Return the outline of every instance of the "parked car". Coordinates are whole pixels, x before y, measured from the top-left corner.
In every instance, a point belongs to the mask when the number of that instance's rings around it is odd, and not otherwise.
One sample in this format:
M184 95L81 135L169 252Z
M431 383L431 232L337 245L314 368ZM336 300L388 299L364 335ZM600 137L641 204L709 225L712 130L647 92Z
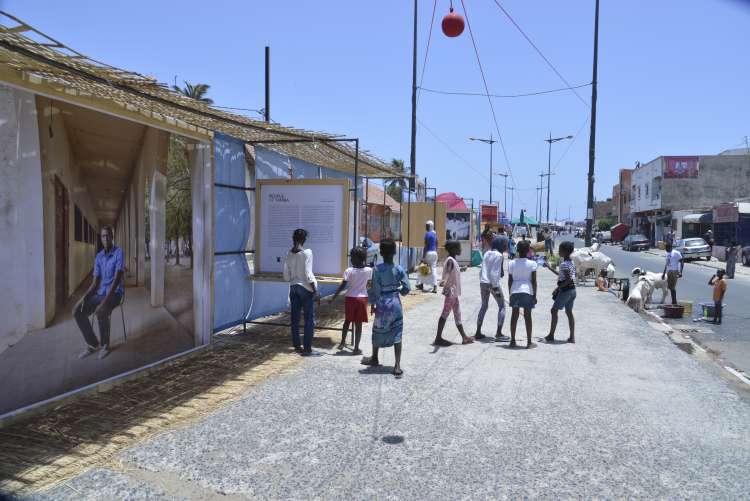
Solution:
M750 246L747 246L742 249L742 263L746 266L750 266Z
M600 243L612 243L612 238L611 231L604 231L600 232Z
M674 248L682 254L684 260L690 260L704 258L707 260L711 260L711 250L707 242L702 238L689 238L677 240L675 243Z
M622 246L623 250L628 251L641 251L646 250L650 248L650 243L647 237L643 235L639 234L632 234L625 237L623 241Z

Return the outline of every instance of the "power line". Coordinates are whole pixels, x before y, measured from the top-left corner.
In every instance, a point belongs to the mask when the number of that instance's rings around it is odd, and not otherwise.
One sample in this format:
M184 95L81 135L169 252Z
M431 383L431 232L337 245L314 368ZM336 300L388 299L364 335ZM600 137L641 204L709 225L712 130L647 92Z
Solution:
M437 0L434 0L433 8L430 27L423 64L420 78L420 82L418 87L419 91L421 91L427 63L430 46L432 32L433 30L436 10ZM419 93L416 98L419 99Z
M418 124L422 127L439 142L458 159L484 179L489 182L489 177L485 174L476 168L464 157L458 153L445 141L441 138L433 131L423 122L418 118L417 119Z
M494 2L503 13L534 49L561 80L576 96L585 106L590 107L589 103L584 100L575 90L571 85L548 59L519 25L504 7L500 4L498 0L494 0ZM467 23L468 25L468 18Z
M485 90L495 126L498 136L498 142L500 143L506 165L507 170L513 182L514 187L516 184L510 164L507 153L499 126L492 100L489 96L490 93L476 43L471 26L466 8L463 0L461 0L461 3L475 54L477 60Z
M554 166L553 170L556 170L558 166L561 162L568 152L572 147L580 133L588 123L591 117L587 114L586 118L582 124L574 135L572 140L568 144L566 148L558 159Z
M497 94L488 94L476 92L448 91L425 88L420 86L420 90L431 93L446 95L473 96L485 96L495 98L515 98L533 96L561 92L590 86L590 83L586 83L571 87L564 87L555 89L526 93L505 95Z

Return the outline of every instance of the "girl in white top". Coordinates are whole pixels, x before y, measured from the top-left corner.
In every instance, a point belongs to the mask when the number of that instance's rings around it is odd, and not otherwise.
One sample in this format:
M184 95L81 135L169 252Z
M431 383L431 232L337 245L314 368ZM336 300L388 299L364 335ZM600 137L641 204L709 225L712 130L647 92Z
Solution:
M362 331L362 323L368 322L368 316L367 312L368 300L367 286L373 275L373 269L365 266L367 252L364 247L358 246L350 250L350 258L352 266L345 270L343 281L330 300L331 304L343 290L348 287L345 302L345 320L342 330L342 337L338 349L343 351L350 324L353 324L354 340L353 355L360 355L362 352L359 347Z
M524 257L528 254L530 245L527 240L523 240L517 244L518 257L509 263L508 270L508 286L510 293L510 299L509 304L512 309L511 322L511 336L510 347L516 347L515 336L520 307L524 309L524 317L527 336L527 348L531 348L535 345L531 342L532 324L531 311L537 302L537 286L536 277L537 263Z
M317 281L313 273L313 255L312 250L303 248L307 237L307 231L301 228L295 230L293 234L293 246L285 257L283 273L284 279L290 283L289 297L291 306L291 328L293 347L304 356L312 354L312 343L314 327L314 300L319 303L320 299L317 288ZM304 339L300 344L299 329L299 322L302 311L304 314Z

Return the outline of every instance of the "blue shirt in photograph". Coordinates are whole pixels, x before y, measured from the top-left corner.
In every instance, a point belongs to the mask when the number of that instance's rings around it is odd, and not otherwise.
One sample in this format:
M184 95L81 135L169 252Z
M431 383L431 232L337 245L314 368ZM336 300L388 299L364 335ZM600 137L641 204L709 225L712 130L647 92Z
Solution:
M93 274L94 278L101 277L100 285L96 294L102 296L106 295L115 279L118 271L124 272L124 259L122 249L114 245L107 254L103 248L97 255L95 259ZM123 294L123 279L119 284L115 292L117 294Z

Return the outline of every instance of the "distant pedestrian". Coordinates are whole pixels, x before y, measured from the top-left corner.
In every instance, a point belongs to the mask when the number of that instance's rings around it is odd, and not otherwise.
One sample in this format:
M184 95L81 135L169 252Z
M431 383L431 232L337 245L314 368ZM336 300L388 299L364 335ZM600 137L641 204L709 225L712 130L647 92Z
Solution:
M492 239L494 237L494 233L491 228L490 224L486 224L484 229L481 235L482 253L483 254L488 250L489 250Z
M383 259L383 263L377 265L373 272L371 286L368 292L369 300L374 317L372 331L372 343L373 349L372 356L362 358L362 365L379 366L378 349L393 346L395 354L395 364L392 374L398 378L404 374L401 365L403 323L403 309L400 296L406 296L410 291L409 278L401 266L394 264L393 259L396 252L396 243L391 239L386 239L380 242L380 253Z
M311 249L305 249L304 245L308 234L306 230L300 228L293 231L293 246L288 253L284 261L283 278L290 283L289 297L291 306L291 332L294 349L304 356L312 355L312 343L314 331L314 301L321 302L317 286L317 281L313 273L313 254ZM304 311L304 338L300 344L299 329L299 318Z
M345 300L345 320L342 329L342 337L337 349L344 350L349 326L353 324L353 348L352 355L359 355L363 352L359 349L362 331L362 323L368 323L367 307L368 303L367 284L372 279L373 269L364 265L367 258L367 252L364 247L358 246L350 250L350 258L352 266L346 269L341 284L330 300L331 304L343 290L348 288Z
M503 227L500 227L498 231L497 236L496 234L491 242L490 248L494 248L494 242L498 240L497 250L502 254L509 250L509 238L505 235L505 231Z
M491 249L484 254L480 271L480 283L481 305L478 315L476 328L475 339L482 339L487 337L481 333L482 324L489 305L489 299L491 295L499 307L497 324L495 336L495 341L504 341L508 339L507 337L502 335L502 329L505 317L505 302L501 286L501 281L504 274L503 269L503 256L502 252L504 241L498 237L494 238L491 245Z
M509 240L508 253L509 251L509 257L511 260L515 258L517 249L517 245L514 239L511 237Z
M430 267L430 273L427 275L418 274L416 288L420 290L429 290L435 294L437 291L437 277L436 266L438 258L437 247L437 234L434 230L434 222L429 219L426 223L426 232L424 236L424 244L422 261Z
M724 277L725 273L724 270L718 270L715 275L712 276L707 285L713 286L714 317L712 322L720 325L722 322L722 313L723 301L727 288L727 283Z
M735 273L735 269L738 256L739 252L739 248L737 243L734 239L726 250L725 261L726 259L726 275L728 279L734 279Z
M438 322L437 333L433 345L438 346L448 346L453 344L442 337L443 329L452 310L455 322L462 339L462 344L469 344L473 342L473 338L466 335L462 323L462 319L460 307L461 283L460 269L456 257L460 255L461 251L461 247L458 241L452 240L445 243L445 249L449 254L445 261L443 268L443 275L441 283L443 288L444 304L442 312Z
M711 229L708 229L704 235L704 239L709 246L711 252L712 252L714 244L715 243L713 233Z
M564 309L567 315L570 335L567 341L570 343L575 343L575 322L573 314L573 308L576 297L576 289L575 285L576 273L575 267L571 259L571 255L574 250L573 242L565 241L559 245L559 253L561 260L558 271L553 270L558 276L557 286L552 295L554 300L551 312L551 318L550 333L544 338L548 342L554 341L554 335L558 320L558 311ZM603 270L605 275L607 270Z
M672 244L666 244L666 262L662 276L662 280L667 279L668 288L671 294L672 304L675 305L677 304L676 288L678 279L682 277L682 273L684 268L684 262L682 254L678 251L673 249Z
M674 231L670 229L666 234L665 239L665 243L667 244L674 245L675 235Z
M527 349L534 346L531 340L532 328L532 310L537 302L537 282L536 277L537 263L524 257L529 251L529 241L523 240L517 244L518 258L510 263L508 269L508 286L510 293L510 299L509 304L512 309L511 322L511 336L510 347L516 347L515 336L517 323L520 309L524 309L524 318L527 336Z

